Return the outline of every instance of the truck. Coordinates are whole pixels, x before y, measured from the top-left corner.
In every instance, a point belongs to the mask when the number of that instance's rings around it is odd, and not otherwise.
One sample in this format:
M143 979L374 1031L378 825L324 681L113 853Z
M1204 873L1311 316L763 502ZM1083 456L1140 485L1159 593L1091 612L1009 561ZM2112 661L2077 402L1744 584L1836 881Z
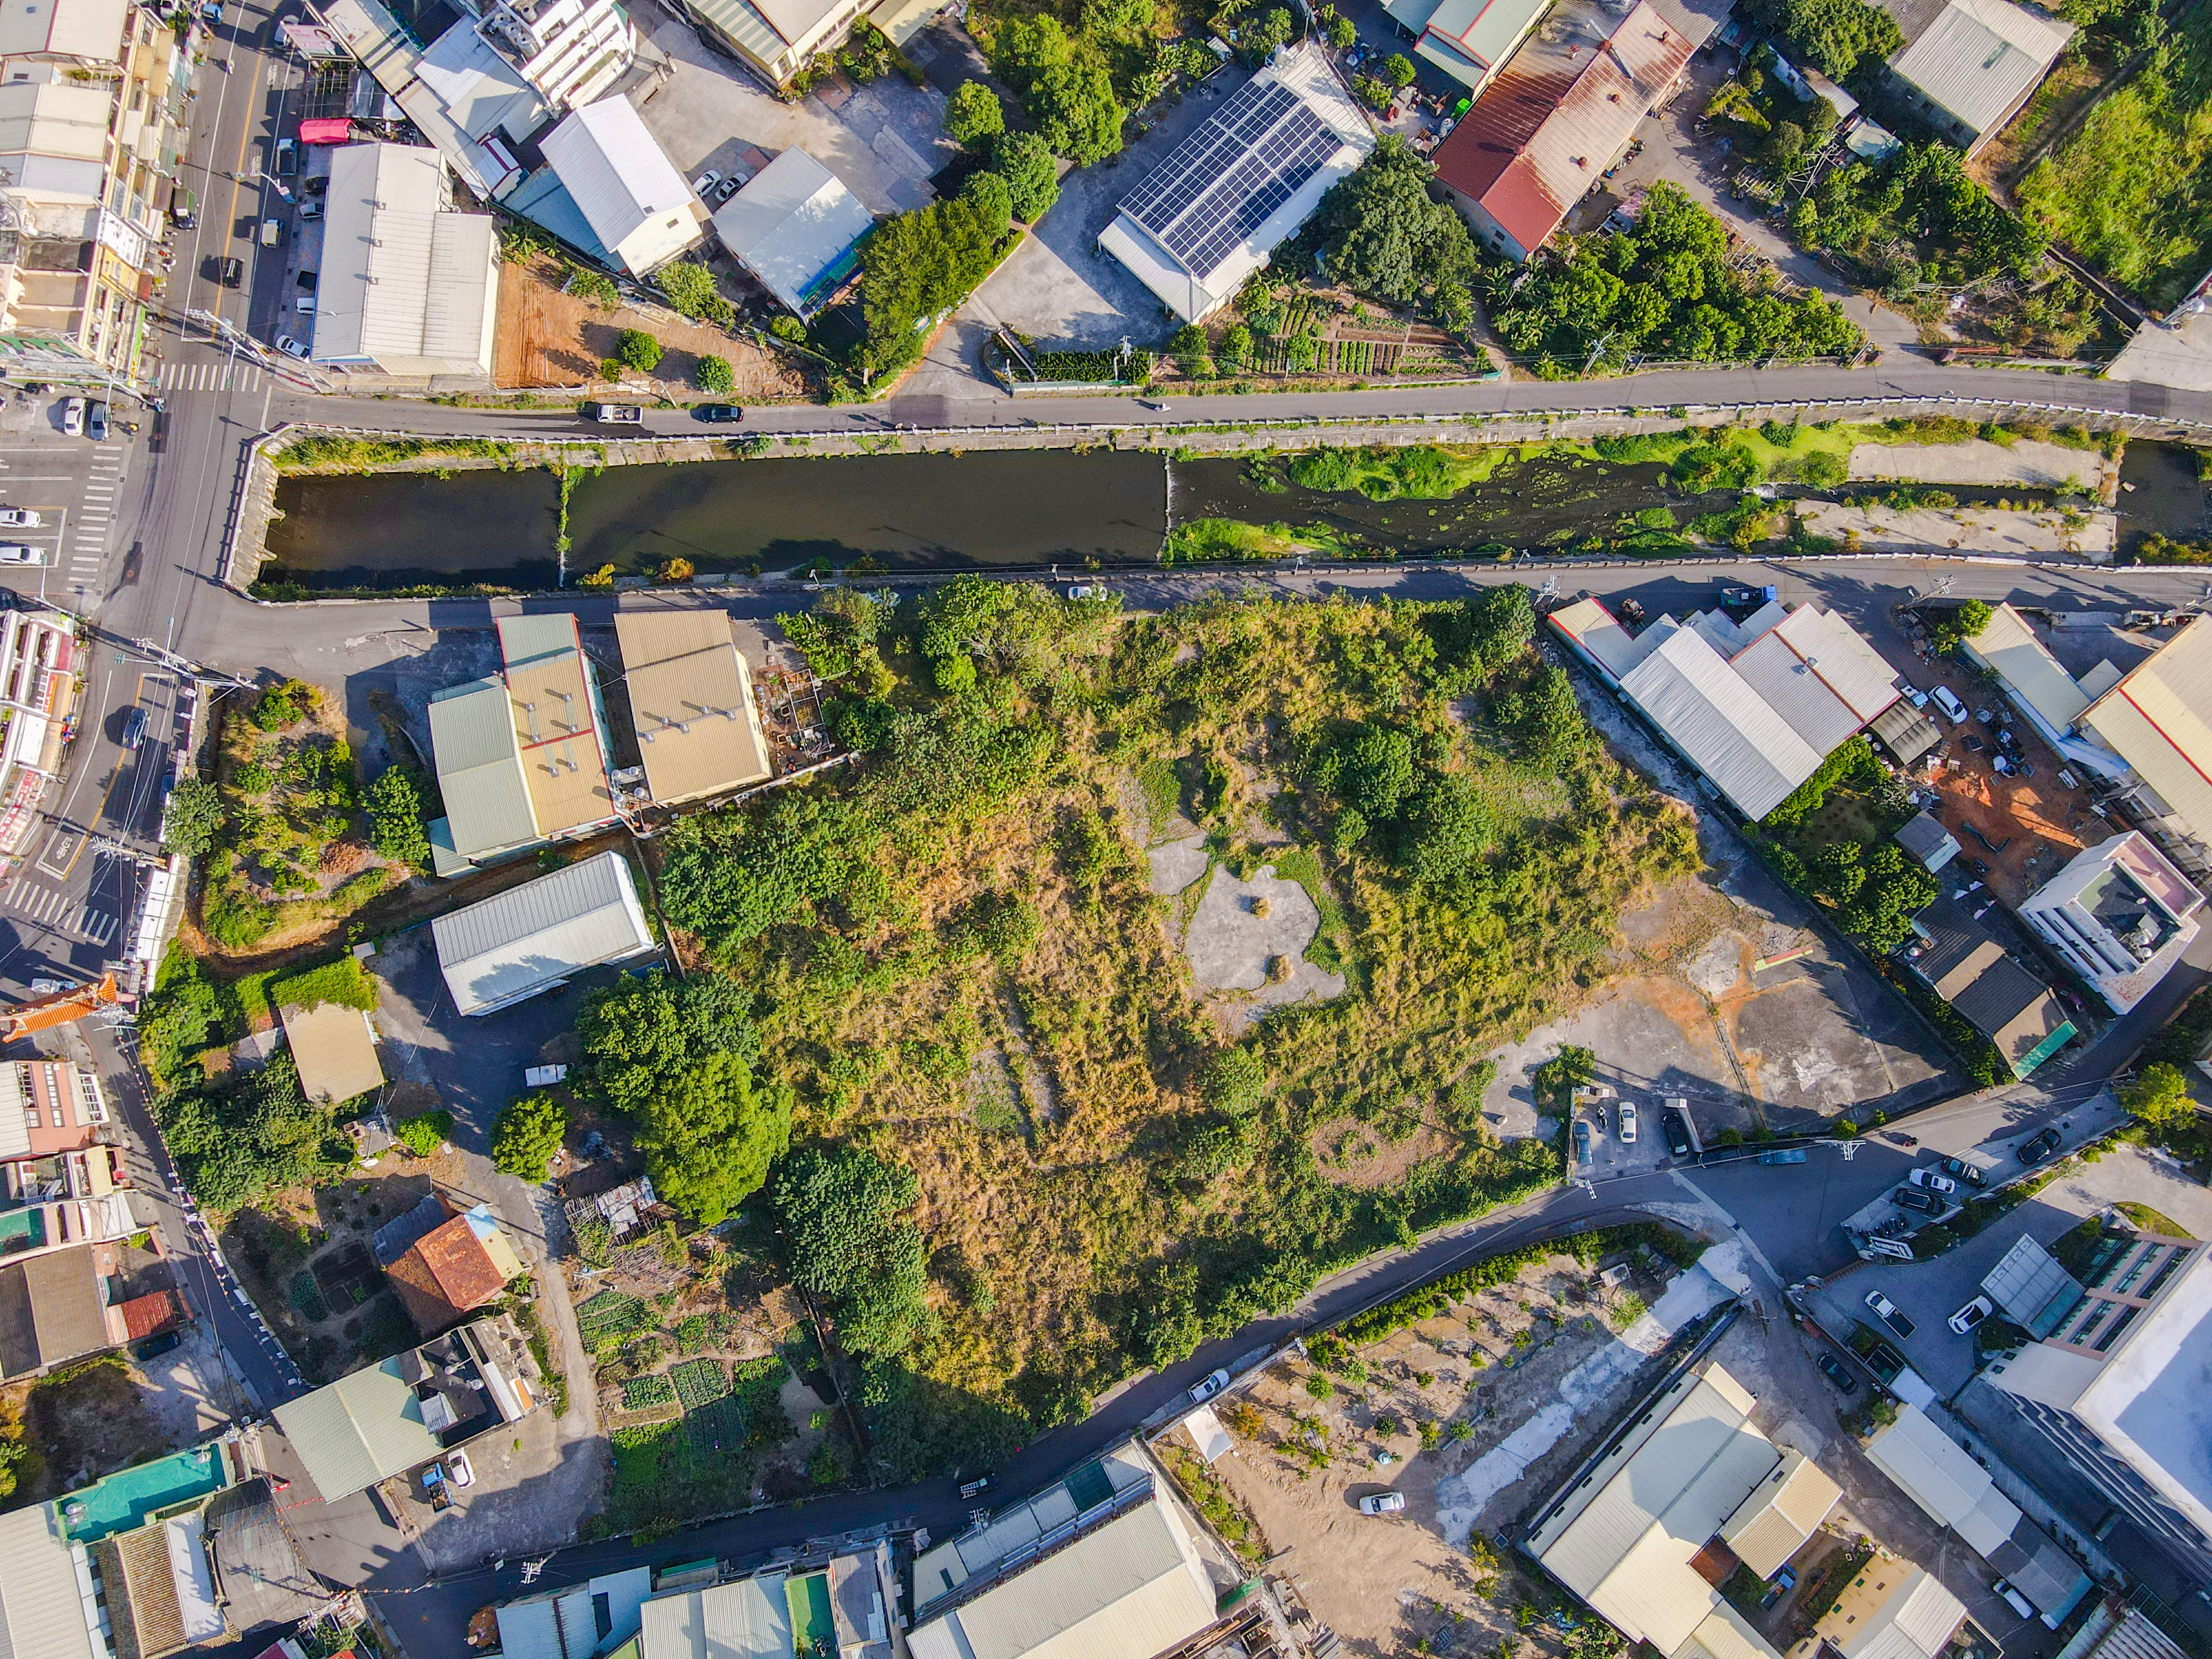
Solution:
M586 417L600 423L629 424L642 424L642 405L596 402L586 405Z

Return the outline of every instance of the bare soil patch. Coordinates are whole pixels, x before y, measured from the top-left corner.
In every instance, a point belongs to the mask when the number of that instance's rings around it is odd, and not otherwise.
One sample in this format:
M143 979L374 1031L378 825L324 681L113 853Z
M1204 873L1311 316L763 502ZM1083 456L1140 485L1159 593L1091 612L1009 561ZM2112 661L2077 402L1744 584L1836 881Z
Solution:
M1335 1184L1358 1188L1378 1188L1402 1180L1420 1162L1447 1151L1450 1139L1434 1127L1425 1125L1402 1140L1393 1143L1372 1127L1347 1115L1317 1126L1308 1137L1324 1177Z
M709 325L650 315L621 304L608 311L592 301L561 291L564 267L550 257L501 266L495 385L501 388L550 387L600 388L686 399L698 396L693 377L699 358L714 355L730 363L735 377L734 400L750 403L795 398L804 394L804 382L776 357L747 340ZM666 355L651 375L631 374L617 386L600 380L599 362L615 354L617 336L631 328L644 331L660 341Z

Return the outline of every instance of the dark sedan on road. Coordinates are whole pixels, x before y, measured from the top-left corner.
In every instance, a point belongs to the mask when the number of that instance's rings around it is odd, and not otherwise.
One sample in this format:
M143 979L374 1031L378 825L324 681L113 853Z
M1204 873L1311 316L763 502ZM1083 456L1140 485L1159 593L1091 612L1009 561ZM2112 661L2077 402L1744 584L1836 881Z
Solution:
M1984 1170L1955 1157L1945 1157L1939 1166L1945 1176L1964 1181L1972 1187L1981 1188L1986 1185L1986 1176Z
M700 422L712 423L734 423L742 422L744 411L741 406L726 404L703 404L693 407L693 418Z
M1818 1369L1844 1394L1848 1395L1856 1392L1859 1382L1834 1353L1823 1353L1817 1361Z
M2062 1140L2060 1131L2053 1126L2020 1145L2015 1154L2021 1164L2031 1166L2043 1160L2057 1149Z

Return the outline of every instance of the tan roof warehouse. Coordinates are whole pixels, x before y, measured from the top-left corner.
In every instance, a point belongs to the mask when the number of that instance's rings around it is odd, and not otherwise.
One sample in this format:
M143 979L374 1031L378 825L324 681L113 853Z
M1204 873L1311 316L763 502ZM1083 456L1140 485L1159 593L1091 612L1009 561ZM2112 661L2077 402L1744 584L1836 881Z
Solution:
M761 781L771 775L769 752L755 705L749 667L734 643L727 614L720 609L619 613L616 626L640 750L653 798L664 805L690 800Z
M327 1003L306 1008L285 1007L279 1013L298 1072L302 1092L313 1103L336 1103L380 1090L386 1080L376 1053L375 1040L366 1013L360 1009Z

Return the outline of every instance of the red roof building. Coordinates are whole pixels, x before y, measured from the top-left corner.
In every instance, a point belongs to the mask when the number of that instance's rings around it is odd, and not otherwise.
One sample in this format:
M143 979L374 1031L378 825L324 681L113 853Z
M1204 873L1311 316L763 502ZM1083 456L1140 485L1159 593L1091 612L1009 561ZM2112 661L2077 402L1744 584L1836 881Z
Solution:
M1595 187L1629 143L1644 117L1672 89L1687 62L1726 13L1707 19L1692 0L1639 0L1616 27L1601 11L1568 9L1559 29L1548 25L1515 53L1433 155L1438 177L1479 237L1494 250L1524 261L1554 233L1571 209Z
M123 1301L115 1305L124 1322L128 1340L133 1342L157 1334L186 1321L189 1313L180 1296L175 1291L162 1291Z

